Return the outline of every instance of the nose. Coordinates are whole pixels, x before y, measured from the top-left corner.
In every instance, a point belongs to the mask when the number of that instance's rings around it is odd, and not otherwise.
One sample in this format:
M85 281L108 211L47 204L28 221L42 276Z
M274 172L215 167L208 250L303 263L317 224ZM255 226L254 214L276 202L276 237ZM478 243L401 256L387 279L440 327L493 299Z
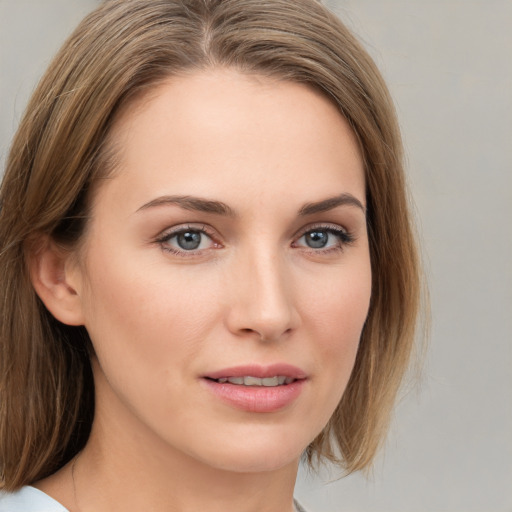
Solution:
M265 342L279 341L294 331L300 325L300 316L296 307L296 295L290 271L285 261L277 255L261 252L242 259L235 264L236 269L230 277L230 302L227 314L227 325L229 330L237 336L253 336Z

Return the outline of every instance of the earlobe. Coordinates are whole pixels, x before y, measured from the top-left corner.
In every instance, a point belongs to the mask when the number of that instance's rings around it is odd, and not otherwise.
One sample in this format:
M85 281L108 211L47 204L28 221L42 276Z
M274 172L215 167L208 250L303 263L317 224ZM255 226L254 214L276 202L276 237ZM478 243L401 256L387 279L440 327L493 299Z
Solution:
M44 237L33 244L28 256L31 281L37 294L51 314L62 323L70 325L84 325L82 306L82 299L77 288L77 272L76 265L71 265L72 254L59 247L48 237Z

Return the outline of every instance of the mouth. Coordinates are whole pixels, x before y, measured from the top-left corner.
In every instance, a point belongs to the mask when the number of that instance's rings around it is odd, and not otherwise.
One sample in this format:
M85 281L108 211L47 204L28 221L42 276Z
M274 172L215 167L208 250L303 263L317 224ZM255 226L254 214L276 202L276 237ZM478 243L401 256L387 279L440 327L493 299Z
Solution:
M291 384L299 379L282 375L278 375L271 377L266 377L262 378L251 376L223 377L215 379L209 377L205 377L209 380L222 384L227 383L237 385L260 387L273 387L287 385Z
M278 411L287 407L297 400L301 394L308 379L306 373L296 367L286 364L277 364L269 366L261 366L253 365L228 368L205 375L202 380L211 393L229 406L249 412L265 413Z

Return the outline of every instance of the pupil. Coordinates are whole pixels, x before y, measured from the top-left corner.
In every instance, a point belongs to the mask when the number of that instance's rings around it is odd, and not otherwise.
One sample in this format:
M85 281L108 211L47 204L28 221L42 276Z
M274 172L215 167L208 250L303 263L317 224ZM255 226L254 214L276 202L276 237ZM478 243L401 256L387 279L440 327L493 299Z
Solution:
M188 231L180 234L177 237L177 242L180 247L185 250L193 250L198 248L201 242L201 233L197 232Z
M306 235L306 242L309 247L314 248L320 248L324 247L327 243L328 239L328 233L324 231L312 231Z

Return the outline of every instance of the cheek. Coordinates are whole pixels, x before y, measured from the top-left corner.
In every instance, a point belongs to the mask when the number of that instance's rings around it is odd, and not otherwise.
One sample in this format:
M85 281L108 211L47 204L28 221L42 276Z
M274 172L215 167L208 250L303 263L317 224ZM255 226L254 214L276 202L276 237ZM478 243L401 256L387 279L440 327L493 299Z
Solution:
M172 406L180 403L179 390L191 384L191 373L186 370L194 367L194 363L201 351L202 343L211 328L211 305L216 303L190 287L183 275L168 276L150 265L142 266L144 272L120 263L95 266L86 296L87 326L97 357L96 386L104 401L111 404L120 401L146 418L153 418L155 426L167 424L172 413ZM111 395L112 390L116 396Z
M197 345L195 341L205 325L207 303L212 303L202 294L198 294L182 276L174 274L169 275L148 264L135 265L120 261L107 260L98 256L90 259L91 270L89 283L84 298L85 316L87 320L87 327L98 355L103 355L125 361L132 359L134 363L145 361L148 365L136 364L137 368L168 366L168 360L174 357L192 357Z
M324 332L325 338L332 340L333 348L340 347L344 343L336 343L336 340L344 340L348 342L359 339L362 328L368 313L371 294L371 271L369 264L361 264L358 268L342 269L338 274L334 273L331 279L324 281L323 286L314 293L309 292L309 300L305 303L309 318Z
M318 372L325 377L325 385L333 390L337 389L339 393L332 393L334 404L340 399L351 374L358 348L362 330L368 314L371 292L371 273L369 261L363 259L361 265L352 267L350 272L341 271L337 277L326 283L322 290L312 295L305 308L308 312L308 324L313 332L311 336L315 343L314 353L316 358Z
M86 290L86 306L101 314L100 308L108 310L113 322L121 321L129 329L151 329L161 327L166 330L187 312L189 319L197 311L203 308L203 297L209 293L209 287L205 286L199 291L200 280L190 272L185 272L181 266L168 263L159 250L141 244L140 240L134 241L127 237L109 240L100 233L91 245L86 272L90 286ZM189 321L190 326L194 326L194 321ZM197 307L191 308L192 303ZM111 229L108 233L115 231Z
M181 400L178 390L190 388L197 373L197 366L204 352L206 340L221 338L212 334L221 324L219 306L223 288L219 286L212 269L189 271L185 266L171 265L161 259L156 264L153 257L144 257L137 253L129 258L113 258L117 253L109 247L100 253L98 244L89 256L89 286L86 298L88 329L96 354L100 369L106 378L101 385L101 392L109 393L111 388L124 404L141 411L149 418L155 418L155 424L167 424L171 405L178 406Z

